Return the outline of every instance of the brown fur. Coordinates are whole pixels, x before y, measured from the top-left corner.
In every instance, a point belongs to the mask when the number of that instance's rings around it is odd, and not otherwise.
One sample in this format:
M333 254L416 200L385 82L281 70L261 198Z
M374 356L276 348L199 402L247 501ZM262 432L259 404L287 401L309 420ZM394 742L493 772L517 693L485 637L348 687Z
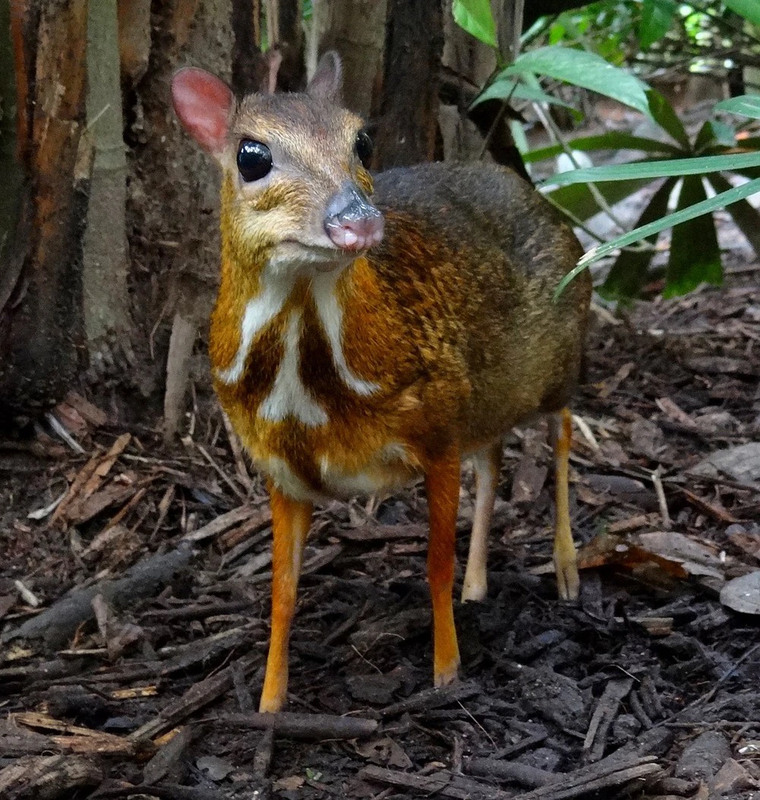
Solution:
M382 386L380 391L368 397L357 396L336 375L328 343L316 319L307 288L297 292L252 349L244 379L234 386L217 384L220 397L248 446L261 458L274 454L291 462L305 482L318 492L323 490L315 462L325 452L349 472L360 471L384 443L403 442L420 468L446 442L455 439L465 453L476 449L538 412L557 411L567 403L578 375L591 281L584 272L555 303L552 295L561 277L572 267L582 251L571 231L536 192L508 170L479 164L455 167L436 164L388 172L377 176L375 202L387 217L384 242L345 271L339 283L344 309L344 353L355 373ZM256 418L257 406L270 391L282 353L279 333L292 305L304 308L305 331L301 344L301 378L318 403L328 411L329 425L314 429L292 420L274 424ZM242 304L227 299L231 291L224 282L212 325L212 361L219 369L227 366L236 352ZM237 275L244 271L244 264L228 265ZM225 314L230 304L237 313Z

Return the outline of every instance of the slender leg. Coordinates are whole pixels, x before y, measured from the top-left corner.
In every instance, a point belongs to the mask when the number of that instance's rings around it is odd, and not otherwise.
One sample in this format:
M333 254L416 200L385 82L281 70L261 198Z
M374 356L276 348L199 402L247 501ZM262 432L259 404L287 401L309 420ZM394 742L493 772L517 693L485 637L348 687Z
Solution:
M458 447L454 446L429 465L426 475L426 487L429 511L429 524L430 528L427 565L432 604L434 649L434 682L436 686L446 685L456 678L460 659L454 622L452 598L455 561L455 541L460 482L460 459Z
M562 600L574 600L578 598L580 586L576 552L572 537L569 512L568 487L568 472L572 433L572 418L569 408L565 408L552 418L552 427L555 455L555 505L556 523L554 547L554 561L559 595Z
M487 593L487 560L488 540L502 455L502 442L498 441L481 449L475 454L473 461L476 477L476 488L475 511L462 593L462 601L483 601Z
M312 512L312 503L296 501L286 496L273 486L270 487L273 533L273 565L271 637L260 707L261 712L278 712L282 707L286 698L288 679L288 647L290 627L295 607L297 586L301 568L303 551L310 524Z

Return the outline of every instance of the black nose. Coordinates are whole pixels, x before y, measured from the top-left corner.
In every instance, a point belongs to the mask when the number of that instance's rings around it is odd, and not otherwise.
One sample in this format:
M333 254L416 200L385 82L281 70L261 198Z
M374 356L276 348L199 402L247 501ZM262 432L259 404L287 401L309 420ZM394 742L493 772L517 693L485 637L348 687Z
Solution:
M353 182L346 182L338 193L331 198L327 205L324 226L327 233L332 242L342 249L352 251L364 250L381 241L384 229L384 219L382 213L373 205L362 191Z

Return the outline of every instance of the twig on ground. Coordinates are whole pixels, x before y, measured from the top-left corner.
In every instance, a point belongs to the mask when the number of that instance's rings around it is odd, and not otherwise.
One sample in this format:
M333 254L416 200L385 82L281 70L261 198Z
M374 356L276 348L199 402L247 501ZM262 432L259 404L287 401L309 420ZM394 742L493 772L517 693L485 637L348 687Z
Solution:
M594 712L583 745L587 760L591 762L597 761L602 757L610 728L617 714L621 702L629 693L633 685L633 678L624 678L609 680Z
M271 728L275 735L312 741L355 739L371 735L377 730L378 722L371 719L323 714L280 712L276 714L256 713L222 715L213 721L226 726L239 726L266 730Z
M658 502L663 525L666 530L670 530L672 526L672 522L670 517L661 477L661 466L652 472L651 478L656 494Z
M398 716L404 713L434 709L445 705L452 704L480 693L482 689L479 685L473 682L462 682L439 688L430 688L417 693L399 702L386 707L381 711L382 717Z

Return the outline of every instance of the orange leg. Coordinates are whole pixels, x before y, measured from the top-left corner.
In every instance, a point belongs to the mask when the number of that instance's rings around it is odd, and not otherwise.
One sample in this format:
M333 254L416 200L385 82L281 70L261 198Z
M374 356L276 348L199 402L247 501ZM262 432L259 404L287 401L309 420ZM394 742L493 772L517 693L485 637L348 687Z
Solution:
M554 561L559 595L562 600L574 600L578 598L580 586L576 550L573 542L570 522L568 490L569 455L571 447L572 433L572 417L569 408L565 408L552 419L552 431L554 440L555 458L555 507L556 522L554 548Z
M278 712L282 707L286 698L288 679L288 647L290 627L295 607L297 586L301 568L303 551L311 520L312 504L308 502L300 502L283 495L275 486L270 486L273 535L273 563L271 637L260 707L261 712Z
M434 682L436 686L446 685L456 678L459 664L459 652L453 614L452 596L455 562L455 540L460 484L460 459L458 447L451 447L439 458L429 465L426 475L426 487L429 510L429 523L430 527L427 566L432 603L434 647Z

